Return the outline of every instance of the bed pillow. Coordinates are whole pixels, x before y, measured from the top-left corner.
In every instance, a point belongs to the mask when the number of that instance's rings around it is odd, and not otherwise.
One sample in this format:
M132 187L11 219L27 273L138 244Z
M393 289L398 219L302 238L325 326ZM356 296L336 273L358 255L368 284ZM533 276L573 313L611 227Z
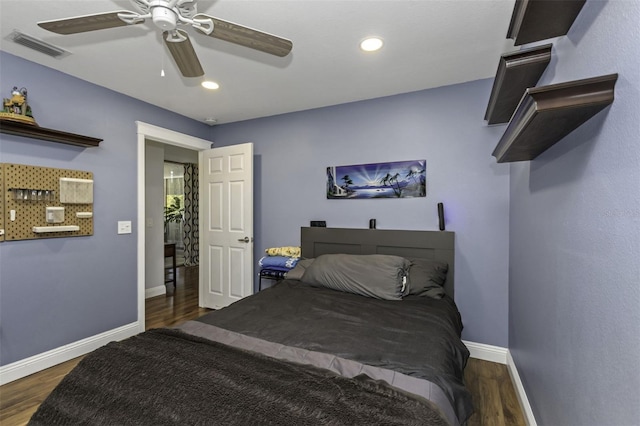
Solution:
M297 263L295 267L286 273L286 278L288 279L301 280L307 268L312 264L315 259L311 258L309 259L300 259Z
M442 298L445 293L443 287L445 283L449 265L445 262L432 259L408 258L411 262L408 279L409 285L408 293L412 295L426 296L438 299Z
M318 287L324 287L374 298L389 300L401 300L406 293L407 287L406 278L410 265L410 261L402 257L390 255L375 255L326 254L315 258L314 262L307 268L302 278L303 282Z

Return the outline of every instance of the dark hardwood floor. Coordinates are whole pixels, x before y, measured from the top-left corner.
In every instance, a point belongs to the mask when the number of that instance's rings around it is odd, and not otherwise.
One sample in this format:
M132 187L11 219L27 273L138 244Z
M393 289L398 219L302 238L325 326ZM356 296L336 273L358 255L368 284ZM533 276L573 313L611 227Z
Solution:
M467 426L526 426L522 409L516 395L514 387L506 365L470 358L465 369L465 383L472 395L476 411L467 422Z
M522 426L526 424L507 370L505 365L474 359L470 359L465 372L465 381L473 396L476 411L469 421L467 426ZM83 357L79 357L74 359L10 383L0 387L0 425L5 426L24 425L49 393ZM175 325L198 317L209 311L198 307L198 267L192 268L179 267L177 277L177 285L175 294L170 287L170 294L158 296L146 300L146 329Z
M177 268L177 278L175 292L172 285L168 283L167 294L147 299L145 305L145 325L146 329L172 326L202 316L210 310L198 307L198 267L187 267L181 266Z

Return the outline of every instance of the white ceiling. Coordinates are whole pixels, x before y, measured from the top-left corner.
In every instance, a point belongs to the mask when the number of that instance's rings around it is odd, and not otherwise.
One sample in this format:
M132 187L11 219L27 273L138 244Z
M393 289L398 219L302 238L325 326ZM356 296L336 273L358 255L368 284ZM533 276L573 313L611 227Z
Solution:
M199 12L293 40L293 50L288 56L281 58L202 35L191 28L187 29L208 79L218 82L221 87L216 92L200 88L201 78L183 78L163 45L160 33L148 19L144 24L65 36L48 32L35 25L40 21L118 10L138 10L127 0L0 0L1 50L200 121L212 116L219 124L408 92L493 77L501 54L515 49L506 35L515 0L285 0L198 0ZM14 29L68 50L73 54L61 59L55 59L12 42L8 37ZM385 44L378 53L364 53L359 50L359 42L369 34L383 37ZM3 81L2 94L7 95L12 86L24 83ZM159 76L164 67L165 77Z

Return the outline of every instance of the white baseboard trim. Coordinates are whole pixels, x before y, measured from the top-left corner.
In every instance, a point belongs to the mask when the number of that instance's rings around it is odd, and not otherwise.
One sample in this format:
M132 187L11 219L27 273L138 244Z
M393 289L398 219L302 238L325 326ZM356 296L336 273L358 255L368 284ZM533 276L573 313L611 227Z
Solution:
M112 330L71 343L43 353L0 367L0 386L19 379L90 352L112 341L116 341L125 339L139 333L141 328L139 324L135 322Z
M479 343L464 341L463 342L470 352L470 356L474 358L497 363L503 364L507 364L507 359L508 349L506 348L490 345Z
M166 294L166 287L163 285L159 286L158 286L151 288L146 288L145 291L145 299L146 299L157 296Z
M537 423L533 414L533 412L522 383L514 360L510 352L507 352L507 367L515 389L517 397L523 410L525 420L528 426L537 426Z

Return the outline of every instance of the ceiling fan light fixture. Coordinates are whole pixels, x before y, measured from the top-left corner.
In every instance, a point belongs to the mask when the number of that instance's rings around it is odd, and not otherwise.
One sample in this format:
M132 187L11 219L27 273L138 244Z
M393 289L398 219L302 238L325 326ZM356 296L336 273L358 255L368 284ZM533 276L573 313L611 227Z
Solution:
M164 31L168 31L176 29L177 24L177 17L176 13L172 10L166 7L160 6L156 6L152 8L152 20L156 26Z
M219 89L219 84L213 81L207 80L206 80L201 83L201 86L207 89L211 90L215 90Z
M377 37L369 37L361 41L360 46L361 50L362 50L366 52L373 52L379 50L383 45L383 41L381 38Z

